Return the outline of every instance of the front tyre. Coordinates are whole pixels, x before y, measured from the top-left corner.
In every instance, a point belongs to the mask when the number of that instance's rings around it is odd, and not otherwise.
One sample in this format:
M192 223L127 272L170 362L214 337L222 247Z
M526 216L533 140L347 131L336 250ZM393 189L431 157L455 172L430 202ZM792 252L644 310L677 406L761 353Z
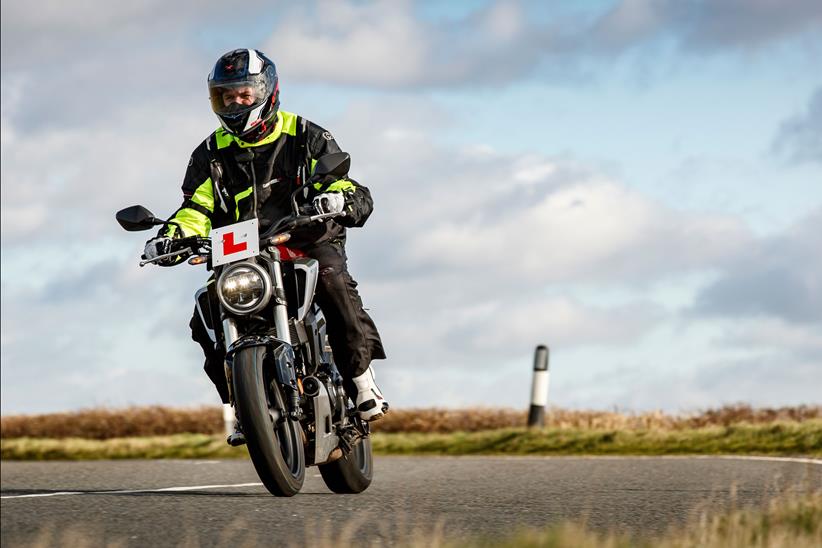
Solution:
M279 412L286 409L284 399L279 384L266 376L263 365L267 349L261 345L242 349L235 354L233 361L232 380L236 411L246 440L249 453L256 472L267 489L276 496L292 496L301 490L305 476L305 460L301 428L298 422Z
M366 437L356 443L348 455L330 463L318 466L323 479L328 488L336 493L345 494L351 494L363 492L371 483L373 478L373 463L371 443L370 438Z

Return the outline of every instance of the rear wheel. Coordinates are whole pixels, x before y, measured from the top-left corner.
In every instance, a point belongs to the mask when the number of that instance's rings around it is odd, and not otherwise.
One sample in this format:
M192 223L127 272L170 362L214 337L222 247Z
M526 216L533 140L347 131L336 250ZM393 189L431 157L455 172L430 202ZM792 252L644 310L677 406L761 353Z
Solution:
M330 463L318 466L323 479L329 489L336 493L347 494L359 493L367 489L373 478L373 463L371 443L370 438L366 437L358 441L346 456Z
M265 487L275 496L294 496L303 485L305 474L305 458L300 424L286 416L280 416L280 410L286 409L282 392L278 383L266 378L263 366L266 350L263 346L244 348L235 354L233 361L232 379L236 409L253 465Z

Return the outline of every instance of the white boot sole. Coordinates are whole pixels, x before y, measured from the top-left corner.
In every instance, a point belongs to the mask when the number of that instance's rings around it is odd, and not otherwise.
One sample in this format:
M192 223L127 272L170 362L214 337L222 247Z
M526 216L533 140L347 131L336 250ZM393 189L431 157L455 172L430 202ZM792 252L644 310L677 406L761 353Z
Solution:
M389 407L387 403L383 403L383 404L379 410L374 410L374 412L366 411L358 411L360 417L363 421L370 422L381 419L388 411Z

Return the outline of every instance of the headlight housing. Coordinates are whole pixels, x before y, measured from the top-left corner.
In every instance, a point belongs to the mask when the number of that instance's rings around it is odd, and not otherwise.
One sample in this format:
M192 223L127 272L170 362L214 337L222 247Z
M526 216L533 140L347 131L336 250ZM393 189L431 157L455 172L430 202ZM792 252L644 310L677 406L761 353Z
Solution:
M254 263L242 262L227 267L220 276L217 285L217 293L220 301L225 308L233 314L242 315L252 314L261 310L269 303L272 293L272 285L270 276L263 268Z

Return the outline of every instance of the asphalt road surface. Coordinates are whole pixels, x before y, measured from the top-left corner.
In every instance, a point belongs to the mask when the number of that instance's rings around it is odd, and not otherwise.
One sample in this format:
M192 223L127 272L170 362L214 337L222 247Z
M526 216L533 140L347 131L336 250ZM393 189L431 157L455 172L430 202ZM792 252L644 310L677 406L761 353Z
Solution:
M593 529L618 528L643 534L660 532L703 510L763 504L776 493L794 485L805 491L822 488L822 461L728 458L557 458L530 457L379 457L375 463L375 482L360 495L335 495L325 487L316 468L309 468L303 492L289 499L271 497L259 482L249 460L215 461L179 460L64 462L3 462L0 471L0 517L2 546L102 544L116 543L123 546L308 545L372 544L385 545L442 531L445 536L472 534L505 535L520 526L542 526L566 519L585 520Z

